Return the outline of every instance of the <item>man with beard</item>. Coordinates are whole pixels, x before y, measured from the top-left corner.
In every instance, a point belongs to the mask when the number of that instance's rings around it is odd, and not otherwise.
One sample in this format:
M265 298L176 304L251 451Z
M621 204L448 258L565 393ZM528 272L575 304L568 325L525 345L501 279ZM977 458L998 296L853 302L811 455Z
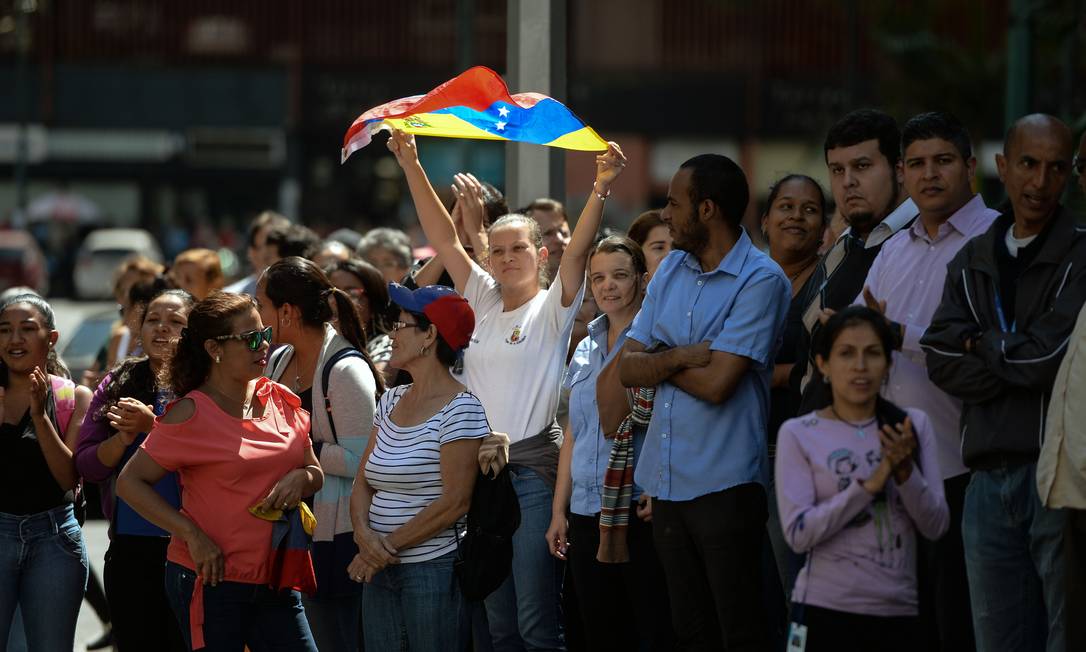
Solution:
M685 161L671 181L662 218L672 234L674 249L660 264L649 285L644 302L630 328L619 365L620 379L626 387L656 387L653 411L634 479L653 500L653 538L665 573L679 649L764 650L765 624L761 596L761 552L767 514L767 481L766 428L771 370L792 292L789 281L773 260L753 246L740 224L749 199L747 179L737 164L722 155L704 154Z
M900 165L900 130L891 116L873 109L861 109L848 114L830 129L824 145L824 153L837 210L849 224L820 263L808 284L809 296L805 297L804 325L791 378L794 414L804 414L829 404L828 386L823 383L811 356L812 343L821 318L852 303L862 289L865 277L884 243L893 235L911 223L918 213L916 205L902 191L903 174Z
M970 477L960 455L960 402L930 382L919 342L941 300L947 265L967 241L987 231L997 216L971 188L976 165L968 132L954 116L939 111L915 116L903 126L902 146L905 189L920 211L917 220L887 241L869 270L862 295L855 300L886 314L899 338L884 395L900 407L921 409L928 415L934 430L938 462L952 521L947 533L937 542L920 541L919 575L921 616L930 649L955 652L974 649L972 629L968 615L970 606L960 525L966 486Z
M1086 299L1086 231L1058 201L1069 180L1072 157L1072 134L1065 123L1049 115L1035 114L1019 119L1007 133L1002 154L995 158L1010 204L987 231L967 243L949 264L942 300L921 342L925 349L929 375L936 385L962 401L962 457L973 473L966 491L961 525L977 646L979 652L1041 650L1062 652L1065 648L1065 616L1082 617L1065 611L1065 562L1063 544L1066 510L1045 508L1039 497L1036 478L1039 449L1045 438L1046 411L1075 320Z

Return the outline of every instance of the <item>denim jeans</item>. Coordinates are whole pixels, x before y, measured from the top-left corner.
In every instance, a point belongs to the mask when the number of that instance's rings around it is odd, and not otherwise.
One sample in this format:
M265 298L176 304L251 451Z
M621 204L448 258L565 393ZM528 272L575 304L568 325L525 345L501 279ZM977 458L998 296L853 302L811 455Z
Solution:
M203 589L204 609L203 632L206 652L241 652L246 645L251 652L318 652L297 591L277 591L262 585L226 581L214 586L205 585ZM173 562L167 562L165 576L167 595L189 649L192 645L189 611L197 573Z
M72 508L68 505L28 516L19 516L0 513L0 641L7 641L16 605L20 606L28 649L46 652L69 652L73 649L77 618L86 586L89 565L81 531Z
M365 646L366 650L377 650L420 652L452 652L463 647L465 625L462 620L460 588L453 569L456 553L454 551L429 561L391 565L380 571L364 589L362 598Z
M495 652L565 650L561 603L563 569L561 563L549 554L545 535L550 523L553 492L535 472L523 466L509 464L514 489L520 502L521 524L513 538L512 572L502 585L485 600L486 610Z
M1032 463L974 472L966 491L963 515L962 532L977 648L978 652L1006 652L1047 650L1051 652L1064 652L1065 567L1062 543L1066 511L1043 508L1036 491L1036 465Z

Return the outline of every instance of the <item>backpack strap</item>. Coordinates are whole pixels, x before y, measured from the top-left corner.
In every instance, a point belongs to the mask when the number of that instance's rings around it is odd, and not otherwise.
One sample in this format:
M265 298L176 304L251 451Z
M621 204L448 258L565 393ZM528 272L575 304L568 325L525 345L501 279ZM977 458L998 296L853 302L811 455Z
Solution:
M272 353L269 359L268 373L268 377L278 383L278 376L283 371L278 368L285 357L288 350L289 346L285 345L280 347Z
M74 382L69 379L59 376L49 375L53 396L56 419L60 437L63 441L76 407Z
M76 407L75 392L76 385L72 380L59 376L51 375L49 376L54 405L55 424L58 429L58 434L62 441L64 440ZM86 501L82 478L79 478L75 487L67 493L72 502L77 520L81 526L86 520Z
M326 361L322 369L321 386L326 411L333 439L338 446L338 437L333 415L331 402L328 393L330 375L335 365L341 360L352 357L363 358L364 360L364 355L358 350L354 348L344 348L331 355Z

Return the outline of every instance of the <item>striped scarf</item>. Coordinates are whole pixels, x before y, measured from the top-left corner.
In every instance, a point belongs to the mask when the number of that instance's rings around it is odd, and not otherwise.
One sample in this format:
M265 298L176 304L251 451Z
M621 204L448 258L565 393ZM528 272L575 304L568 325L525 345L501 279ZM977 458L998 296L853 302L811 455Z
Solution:
M633 432L636 426L647 427L651 418L655 391L655 386L633 390L633 410L622 422L615 435L604 478L601 509L599 522L600 532L600 543L596 560L605 563L622 563L630 560L626 537L633 491L634 459Z

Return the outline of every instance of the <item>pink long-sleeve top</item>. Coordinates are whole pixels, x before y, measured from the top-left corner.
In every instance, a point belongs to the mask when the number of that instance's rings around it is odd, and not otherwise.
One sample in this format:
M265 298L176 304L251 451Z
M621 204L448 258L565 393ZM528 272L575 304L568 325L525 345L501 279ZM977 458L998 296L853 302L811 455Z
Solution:
M949 519L932 425L923 411L908 408L919 448L909 479L899 486L891 477L882 495L872 495L862 485L882 460L877 426L873 421L862 428L812 413L784 422L779 433L776 462L776 489L785 541L797 552L809 554L795 584L792 601L845 612L879 616L917 616L916 535L937 540L947 530Z

